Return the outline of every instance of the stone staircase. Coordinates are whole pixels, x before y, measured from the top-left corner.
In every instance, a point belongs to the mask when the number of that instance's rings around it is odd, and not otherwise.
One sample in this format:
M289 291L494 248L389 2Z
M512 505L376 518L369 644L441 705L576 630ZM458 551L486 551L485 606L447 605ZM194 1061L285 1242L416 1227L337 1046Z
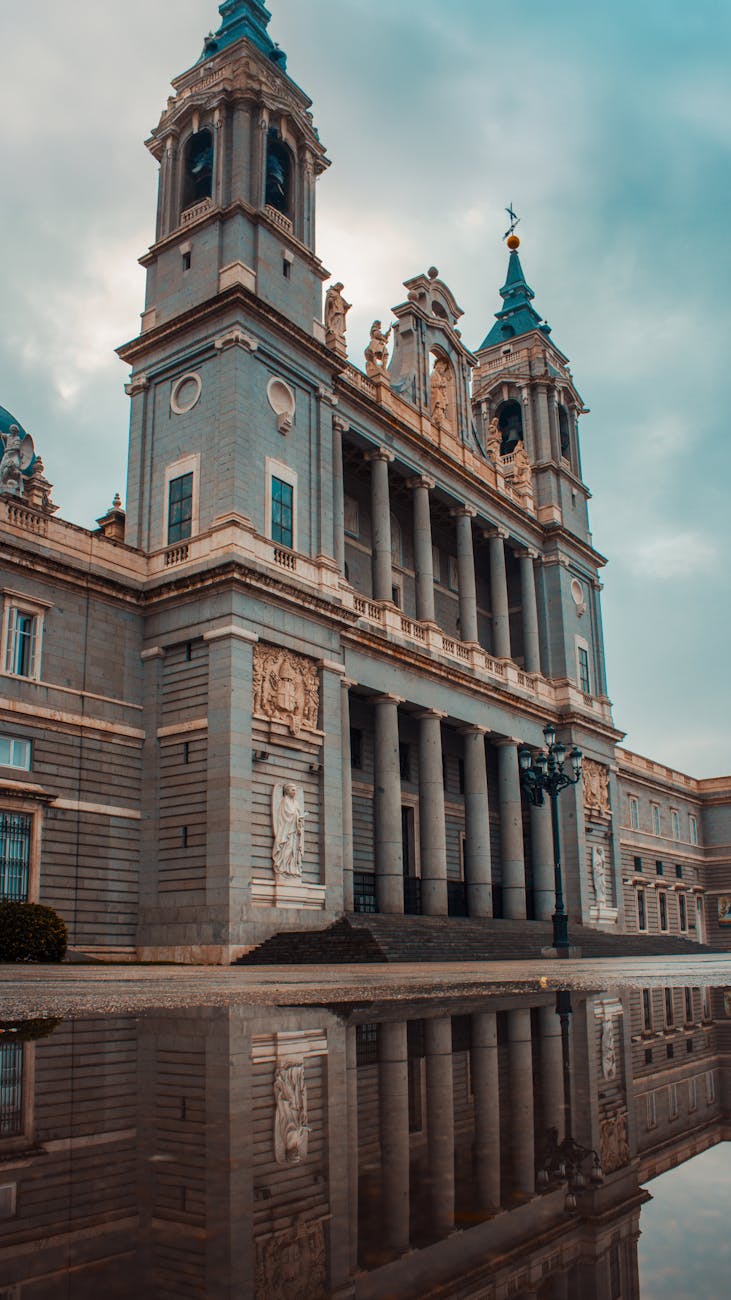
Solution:
M536 958L553 942L551 922L467 919L442 917L347 914L325 930L278 933L238 960L240 965L335 965L339 964L429 962L438 963L525 960ZM722 951L677 937L613 934L577 925L570 925L571 945L580 948L582 957L690 957Z

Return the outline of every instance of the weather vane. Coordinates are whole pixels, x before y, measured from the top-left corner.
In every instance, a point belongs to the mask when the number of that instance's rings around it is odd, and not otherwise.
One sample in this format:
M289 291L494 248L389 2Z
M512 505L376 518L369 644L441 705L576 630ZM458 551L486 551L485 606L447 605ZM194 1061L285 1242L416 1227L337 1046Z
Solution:
M506 239L514 234L515 230L521 219L514 212L512 204L505 210L510 218L510 227L503 237L503 239Z

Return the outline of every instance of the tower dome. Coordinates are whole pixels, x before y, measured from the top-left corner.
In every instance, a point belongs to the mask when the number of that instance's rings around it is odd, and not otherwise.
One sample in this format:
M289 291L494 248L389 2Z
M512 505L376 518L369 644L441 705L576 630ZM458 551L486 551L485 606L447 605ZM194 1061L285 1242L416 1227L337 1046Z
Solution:
M27 436L26 432L18 420L8 411L4 407L0 405L0 437L5 439L12 425L17 426L22 440Z

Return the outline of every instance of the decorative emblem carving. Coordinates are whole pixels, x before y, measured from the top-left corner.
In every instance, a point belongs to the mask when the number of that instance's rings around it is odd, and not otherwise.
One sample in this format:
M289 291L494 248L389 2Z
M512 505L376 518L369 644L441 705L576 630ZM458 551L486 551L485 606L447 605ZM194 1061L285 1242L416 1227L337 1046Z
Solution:
M611 811L609 791L609 769L589 759L585 758L582 766L583 779L584 808L587 813L606 818L611 816Z
M626 1166L630 1160L630 1152L628 1135L627 1112L621 1112L614 1117L602 1121L600 1132L600 1159L604 1173L608 1174Z
M367 377L373 378L385 373L389 358L388 347L388 342L391 332L390 327L386 334L382 333L381 320L375 320L371 327L369 344L365 351L366 371Z
M301 878L304 855L305 825L308 814L304 811L304 795L302 789L292 783L276 784L272 793L272 820L274 839L272 858L276 877Z
M609 1082L617 1077L617 1064L614 1033L614 1020L609 1016L602 1024L601 1033L601 1059L603 1079Z
M290 1229L256 1240L256 1300L280 1300L286 1296L288 1300L325 1300L329 1293L327 1282L327 1256L324 1223L320 1220L299 1223Z
M274 1081L274 1094L276 1106L275 1123L275 1157L278 1165L297 1165L307 1158L310 1129L308 1122L306 1081L304 1063L288 1063L276 1069Z
M592 876L595 898L597 906L601 907L606 905L608 900L607 883L607 868L605 850L603 846L595 845L592 848Z
M254 681L254 714L286 724L293 736L299 736L303 729L316 731L319 714L319 684L316 666L312 662L298 655L269 646L256 645L254 649L253 675Z

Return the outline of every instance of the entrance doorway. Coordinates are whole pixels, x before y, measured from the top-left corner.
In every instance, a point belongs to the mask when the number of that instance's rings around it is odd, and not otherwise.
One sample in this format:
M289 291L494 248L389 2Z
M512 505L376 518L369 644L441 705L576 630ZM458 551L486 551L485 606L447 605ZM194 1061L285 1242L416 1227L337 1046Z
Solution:
M416 872L416 857L414 811L413 806L403 805L401 812L403 867L404 879L404 912L408 915L420 915L422 910L421 903L421 881Z

